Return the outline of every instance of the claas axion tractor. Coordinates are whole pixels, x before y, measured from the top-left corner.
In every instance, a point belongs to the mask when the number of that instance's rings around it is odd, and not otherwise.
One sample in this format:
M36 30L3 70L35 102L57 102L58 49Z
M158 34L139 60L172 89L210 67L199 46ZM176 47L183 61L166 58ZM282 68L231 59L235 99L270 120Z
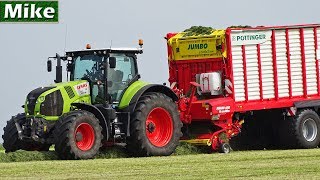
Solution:
M143 52L141 39L139 48L117 49L113 48L103 49L92 49L88 44L86 50L66 52L65 56L57 55L49 58L47 62L48 71L52 70L52 59L57 60L55 84L35 89L28 94L24 106L24 113L13 116L4 129L3 144L6 152L12 152L19 149L47 151L51 145L55 145L55 150L61 159L87 159L95 156L103 145L113 143L125 143L129 152L134 156L169 155L174 151L182 134L181 131L182 123L179 118L179 114L175 102L178 98L171 89L163 85L149 84L140 80L137 64L137 55ZM62 70L61 61L67 62L68 82L62 82Z

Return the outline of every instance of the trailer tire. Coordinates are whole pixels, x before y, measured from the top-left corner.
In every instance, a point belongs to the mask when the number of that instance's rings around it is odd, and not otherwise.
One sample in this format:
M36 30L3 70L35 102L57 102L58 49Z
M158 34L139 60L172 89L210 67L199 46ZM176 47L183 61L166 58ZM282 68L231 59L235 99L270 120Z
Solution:
M132 115L130 126L130 136L127 140L127 149L132 156L167 156L172 154L175 150L179 143L179 140L182 135L181 129L182 127L182 123L179 117L179 113L176 105L171 98L161 93L146 93L138 100L137 105Z
M7 120L7 125L3 128L4 132L3 136L2 134L3 142L3 146L5 150L6 153L11 152L12 152L22 149L20 150L33 151L48 151L50 147L50 144L33 143L27 142L24 141L19 139L18 132L16 128L14 118L19 119L18 120L18 123L22 124L25 120L25 114L23 113L19 113L21 114L17 114L13 119L12 117L8 122Z
M68 113L62 116L58 122L56 123L54 132L55 150L60 159L90 159L94 157L98 153L100 148L103 144L101 142L103 138L102 132L102 128L99 123L99 120L91 113L87 111L81 110L77 110Z
M294 143L296 147L301 148L313 148L317 147L320 141L320 119L318 115L314 110L310 109L306 109L299 111L293 119L291 119L291 132L294 138Z
M225 153L226 154L231 152L231 147L229 143L222 143L219 147L218 152L221 153Z

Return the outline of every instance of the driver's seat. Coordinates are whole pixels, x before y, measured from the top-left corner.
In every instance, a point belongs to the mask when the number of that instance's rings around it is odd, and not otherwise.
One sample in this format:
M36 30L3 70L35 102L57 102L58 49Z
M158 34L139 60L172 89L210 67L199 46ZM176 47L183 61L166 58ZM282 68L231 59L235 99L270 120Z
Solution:
M119 70L115 70L115 72L113 72L111 79L113 80L112 85L109 89L109 92L112 97L112 99L117 100L118 97L123 89L120 87L122 86L123 72Z
M116 70L114 73L114 78L113 78L115 82L122 82L123 76L123 72L119 70Z

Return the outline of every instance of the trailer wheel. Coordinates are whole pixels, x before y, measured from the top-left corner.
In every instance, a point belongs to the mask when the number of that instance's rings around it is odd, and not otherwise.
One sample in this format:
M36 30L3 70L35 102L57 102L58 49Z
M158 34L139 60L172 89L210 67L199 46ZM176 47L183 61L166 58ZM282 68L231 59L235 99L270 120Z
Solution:
M79 110L68 113L61 117L59 121L56 123L54 132L55 146L55 150L61 159L90 159L94 157L98 153L100 148L102 145L101 141L103 136L102 133L102 129L97 118L91 113L83 110Z
M7 125L3 128L4 132L3 136L2 134L3 142L3 146L5 150L6 153L11 152L13 152L19 150L19 149L29 151L48 151L50 147L50 144L33 143L27 142L24 141L19 139L18 134L18 132L16 128L14 119L12 117L8 122L7 120ZM26 119L25 118L25 114L23 113L15 115L15 118L18 119L18 123L22 124Z
M227 153L225 154L230 153L231 149L231 147L229 143L222 143L219 148L218 151L220 153Z
M127 141L127 150L134 156L157 156L170 155L174 152L176 148L179 143L179 140L182 135L181 129L182 127L182 123L180 120L179 115L176 104L172 100L172 99L163 94L159 93L149 93L142 96L139 100L132 116L130 128L130 136Z
M320 130L320 119L317 113L314 111L310 109L304 109L297 113L295 117L291 122L291 132L293 135L295 143L298 148L313 148L317 147L320 141L320 134L319 136Z

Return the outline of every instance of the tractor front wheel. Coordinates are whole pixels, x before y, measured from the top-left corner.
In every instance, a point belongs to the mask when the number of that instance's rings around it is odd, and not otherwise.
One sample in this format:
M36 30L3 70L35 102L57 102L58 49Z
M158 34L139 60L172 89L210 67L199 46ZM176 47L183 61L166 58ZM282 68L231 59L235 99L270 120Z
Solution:
M149 93L142 96L139 100L137 104L131 120L130 131L130 136L127 142L127 148L131 155L136 156L159 156L170 155L174 152L176 148L179 143L179 140L182 135L181 130L182 124L180 120L179 115L176 104L172 100L172 99L165 95L160 93Z
M17 121L20 125L24 123L26 120L25 113L20 113L22 114L18 114L12 118L8 121L7 120L7 125L3 128L4 132L2 136L3 140L3 146L5 150L6 153L11 152L13 152L19 150L19 149L29 151L48 151L50 147L50 144L45 144L33 142L27 142L19 139L18 132L15 123L14 119L17 119Z
M68 113L61 117L59 121L56 123L54 132L55 144L55 150L61 159L90 159L94 157L98 153L101 146L101 142L103 138L102 133L102 129L97 118L91 113L86 111L79 110Z

